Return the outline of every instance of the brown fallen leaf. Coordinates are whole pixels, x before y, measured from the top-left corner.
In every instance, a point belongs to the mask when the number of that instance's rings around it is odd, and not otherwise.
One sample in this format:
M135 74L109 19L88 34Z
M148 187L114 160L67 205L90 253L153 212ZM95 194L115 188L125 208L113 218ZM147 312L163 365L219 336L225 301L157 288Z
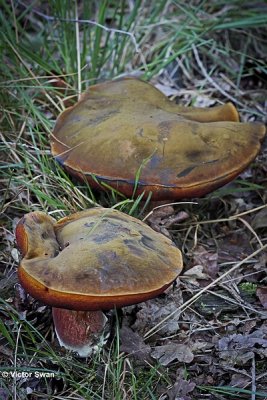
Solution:
M144 343L144 341L142 337L137 333L127 326L123 326L120 330L120 339L121 343L120 348L121 351L130 355L135 359L139 361L144 361L150 358L149 357L149 356L151 349L149 345Z
M190 400L192 399L191 394L189 397L188 394L191 393L194 389L196 385L196 384L192 382L184 380L183 378L179 377L176 381L172 388L168 390L166 394L168 395L168 400Z
M158 324L166 318L164 324L160 325L160 329L159 334L163 336L175 334L179 330L180 314L179 307L183 302L181 290L177 287L172 290L171 287L166 296L153 299L147 302L140 303L138 306L139 310L136 314L136 318L135 322L132 327L136 331L142 335ZM166 317L171 316L170 319Z
M254 353L259 355L264 358L267 356L267 323L266 325L262 325L262 327L247 335L235 334L223 337L218 342L219 357L223 360L227 362L228 365L245 365L248 361L254 357Z
M199 246L194 250L193 259L193 264L194 266L198 265L202 265L203 269L203 273L209 275L212 279L216 279L219 270L218 263L218 254L214 252L209 251L204 248L204 246Z
M257 289L256 293L262 305L266 310L267 308L267 286L263 287L261 287Z
M267 205L266 207L259 211L252 220L251 225L255 230L263 228L267 228Z
M231 379L230 386L232 387L245 388L249 386L251 379L250 377L245 370L240 370L244 373L233 373L235 374L231 375Z
M196 265L194 266L188 270L186 270L180 278L181 280L185 279L189 281L190 283L191 284L195 286L199 286L198 280L208 279L210 277L205 273L203 271L203 266L201 265Z
M194 358L194 356L192 352L188 346L183 344L172 342L172 343L160 346L156 346L152 352L151 351L151 356L156 359L164 366L166 366L172 362L172 361L177 360L181 362L188 363L192 362Z
M157 208L154 208L146 218L149 224L155 231L160 232L171 239L171 236L168 230L172 225L180 223L187 219L189 215L186 211L175 212L175 211L172 205L164 205L166 206L161 206Z
M249 235L245 229L239 232L235 231L231 232L227 232L223 235L222 239L218 241L218 262L222 263L223 262L228 262L241 260L247 256L251 251L251 239Z

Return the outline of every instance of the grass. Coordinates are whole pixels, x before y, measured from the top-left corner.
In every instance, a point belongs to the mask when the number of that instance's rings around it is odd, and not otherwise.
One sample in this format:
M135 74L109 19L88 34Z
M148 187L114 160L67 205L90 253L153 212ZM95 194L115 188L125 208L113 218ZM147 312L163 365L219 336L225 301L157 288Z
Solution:
M47 372L47 376L37 380L34 374L25 380L20 376L0 377L0 397L18 399L34 398L57 399L167 399L180 371L188 369L187 381L199 377L194 370L178 362L167 368L151 361L140 364L120 350L121 341L118 321L115 321L113 338L109 346L89 360L81 360L72 354L62 352L56 343L49 309L39 309L40 305L30 300L25 305L14 288L14 276L19 259L13 234L15 224L24 213L35 210L48 212L56 218L97 205L116 208L142 219L149 213L149 198L145 204L141 197L128 199L106 185L106 192L94 193L87 183L74 182L50 155L49 141L57 116L66 106L75 102L83 91L95 83L129 74L176 88L180 103L187 105L197 105L202 95L219 103L234 100L244 120L264 120L266 113L263 100L266 93L266 78L267 68L265 63L267 14L263 4L234 1L144 1L108 0L81 2L65 0L44 2L0 1L1 40L0 49L2 56L0 89L1 115L1 192L0 205L4 239L1 248L0 283L1 298L0 309L0 374L6 371L34 373ZM190 219L169 229L170 234L185 253L185 261L189 260L197 243L205 245L208 241L213 249L218 249L218 242L227 230L250 230L239 219L230 217L241 212L234 200L239 196L254 213L266 203L266 181L258 163L254 164L250 177L237 180L230 186L219 190L194 204L182 205ZM198 380L192 396L206 398L262 398L267 397L260 379L259 391L231 387L219 380L208 386ZM167 338L153 336L147 341L153 346ZM251 234L251 255L256 248L257 238ZM266 237L262 229L259 233L262 244L266 246ZM141 165L136 178L136 184L141 171Z
M168 376L159 371L160 366L154 366L150 369L141 373L136 373L129 359L120 352L119 331L116 331L110 351L105 351L98 353L86 363L68 353L62 356L54 346L49 344L51 332L51 319L48 323L48 328L40 324L38 331L35 326L37 321L29 322L33 313L29 313L27 320L22 320L17 311L6 302L1 301L1 313L4 317L0 324L0 330L2 337L6 342L6 354L13 354L14 365L4 364L0 366L0 376L5 377L4 373L8 373L8 379L2 379L2 386L7 392L11 398L23 398L26 394L22 377L28 377L28 387L32 387L37 394L42 392L52 396L51 380L55 390L61 389L61 398L68 398L71 394L75 399L89 398L100 399L105 398L122 399L126 391L131 399L147 398L149 394L154 392L159 382L170 383ZM35 378L42 376L40 383L36 386ZM8 320L8 329L4 326Z

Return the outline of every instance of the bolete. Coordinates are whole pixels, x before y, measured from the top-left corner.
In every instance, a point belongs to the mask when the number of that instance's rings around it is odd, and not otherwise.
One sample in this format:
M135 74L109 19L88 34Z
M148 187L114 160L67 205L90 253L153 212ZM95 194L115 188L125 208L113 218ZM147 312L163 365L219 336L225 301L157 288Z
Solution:
M101 337L105 324L106 318L102 311L146 301L162 293L178 276L182 268L182 258L181 253L171 240L156 232L139 220L116 210L99 207L76 213L56 221L44 212L32 212L24 216L18 223L16 229L16 239L23 256L18 269L19 280L27 292L35 298L53 307L53 317L57 334L60 344L77 352L81 356L88 356L91 352L95 339Z
M265 134L265 126L259 123L240 123L237 109L230 103L208 109L178 106L150 84L134 78L126 78L99 84L89 88L77 104L67 109L59 116L51 138L51 150L54 157L69 173L82 180L87 179L94 189L105 183L128 196L132 196L135 187L135 195L152 193L153 200L175 200L187 197L199 197L210 192L234 179L249 165L259 152L261 142ZM135 184L138 179L137 190Z

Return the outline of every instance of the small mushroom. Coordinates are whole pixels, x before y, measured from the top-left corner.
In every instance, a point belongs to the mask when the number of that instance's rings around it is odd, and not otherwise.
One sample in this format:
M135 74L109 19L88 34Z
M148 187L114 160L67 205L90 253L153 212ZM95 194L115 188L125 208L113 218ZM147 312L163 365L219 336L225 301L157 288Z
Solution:
M65 110L58 118L51 140L51 150L54 157L69 173L82 180L87 179L93 188L100 188L102 182L131 197L138 177L138 185L134 194L138 195L144 192L144 198L151 191L153 200L175 200L187 197L197 197L202 196L229 182L237 176L251 163L258 153L265 134L265 126L259 123L240 123L237 110L231 103L207 109L180 106L169 100L165 95L148 83L132 78L126 78L99 84L90 88L76 105Z
M181 253L171 240L153 230L144 223L115 209L107 209L99 207L76 213L56 221L44 212L32 212L24 216L18 223L16 229L16 239L23 256L18 269L18 274L21 284L30 295L48 305L52 306L53 319L60 344L77 352L81 357L88 356L92 351L92 347L101 339L106 322L106 318L102 311L146 301L162 293L180 274L182 267L182 258Z

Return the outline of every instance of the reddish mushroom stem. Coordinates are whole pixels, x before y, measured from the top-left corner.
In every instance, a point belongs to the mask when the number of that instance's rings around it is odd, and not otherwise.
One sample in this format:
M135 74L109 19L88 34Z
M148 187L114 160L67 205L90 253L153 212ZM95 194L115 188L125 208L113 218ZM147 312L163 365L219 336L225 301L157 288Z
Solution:
M78 353L80 357L87 357L91 355L93 351L100 347L103 343L104 339L104 330L107 319L102 311L77 311L53 307L52 312L55 329L57 336L60 345L68 349Z

